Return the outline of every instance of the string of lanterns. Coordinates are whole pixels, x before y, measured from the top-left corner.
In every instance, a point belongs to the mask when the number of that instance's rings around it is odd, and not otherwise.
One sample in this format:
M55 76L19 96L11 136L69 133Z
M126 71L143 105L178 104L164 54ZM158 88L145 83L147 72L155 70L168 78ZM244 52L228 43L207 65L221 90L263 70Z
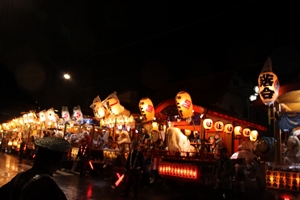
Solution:
M258 136L258 134L257 130L250 130L250 128L244 128L244 129L240 126L235 126L233 129L233 125L229 123L224 125L225 124L221 121L217 121L214 123L213 124L213 120L209 118L207 118L203 120L203 125L204 129L209 130L213 128L213 126L215 130L219 132L224 131L224 132L229 134L234 133L235 138L247 137L248 138L252 141L256 141Z

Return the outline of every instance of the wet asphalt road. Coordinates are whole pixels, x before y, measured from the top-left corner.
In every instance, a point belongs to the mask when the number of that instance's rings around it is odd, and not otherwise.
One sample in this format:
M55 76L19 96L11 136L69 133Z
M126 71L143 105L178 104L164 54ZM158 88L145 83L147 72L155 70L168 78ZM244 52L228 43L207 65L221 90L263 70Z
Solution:
M74 171L70 172L66 170L59 170L54 174L54 178L57 183L66 195L69 200L82 200L111 199L115 200L122 199L127 199L119 196L122 191L124 187L123 181L116 189L112 189L110 185L111 180L105 180L104 176L104 172L102 168L96 173L90 175L92 176L87 175L86 177L82 179L78 177L78 173ZM181 186L174 187L170 189L163 189L163 180L158 178L155 183L148 188L140 187L139 192L137 199L150 200L171 200L191 198L211 199L209 194L206 192L201 192L204 194L200 194L200 190L196 190L190 191L185 187ZM0 152L0 187L10 180L19 172L29 169L32 165L32 161L24 159L21 163L18 159L16 155L7 154Z
M66 195L69 200L96 200L100 199L107 200L118 200L129 199L119 196L124 187L123 181L117 188L113 189L111 187L111 181L104 178L105 172L102 167L95 166L96 173L95 171L89 175L82 179L78 177L78 172L66 170L59 170L54 175L54 179ZM199 186L178 183L171 187L165 188L163 179L158 178L154 184L147 188L140 187L137 199L150 200L171 200L194 199L208 200L214 199L213 197L214 191L211 191ZM29 169L32 165L32 161L24 159L24 160L20 162L15 155L7 154L0 152L0 187L9 181L19 172ZM275 199L271 193L266 191L261 194L259 194L257 199L261 199L268 200Z

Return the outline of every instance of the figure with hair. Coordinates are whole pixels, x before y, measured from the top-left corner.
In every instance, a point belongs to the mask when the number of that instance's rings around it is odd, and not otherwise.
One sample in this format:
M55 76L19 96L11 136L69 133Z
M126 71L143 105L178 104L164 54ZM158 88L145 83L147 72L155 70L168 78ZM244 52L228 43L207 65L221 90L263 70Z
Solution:
M283 160L285 164L299 163L300 151L300 141L297 136L291 135L293 136L289 136L287 143L287 150L285 156Z
M66 196L53 179L53 175L58 169L60 165L63 154L66 151L70 148L70 144L65 140L61 138L47 137L34 141L37 148L36 156L32 168L24 172L18 174L9 182L4 185L0 188L0 195L1 199L6 200L16 200L20 199L25 200L41 199L46 200L67 200Z
M167 130L167 134L168 140L167 138L168 143L167 145L169 150L171 154L174 154L176 152L181 152L181 155L184 156L186 155L186 152L190 152L190 142L187 138L181 131L179 128L173 127L169 127Z
M129 193L132 186L133 189L133 193L132 198L136 198L137 196L139 179L143 169L144 169L144 157L142 153L139 149L140 143L136 140L132 142L132 149L129 153L126 163L126 170L125 183L126 185L124 190L120 195L120 196L127 197L129 196Z

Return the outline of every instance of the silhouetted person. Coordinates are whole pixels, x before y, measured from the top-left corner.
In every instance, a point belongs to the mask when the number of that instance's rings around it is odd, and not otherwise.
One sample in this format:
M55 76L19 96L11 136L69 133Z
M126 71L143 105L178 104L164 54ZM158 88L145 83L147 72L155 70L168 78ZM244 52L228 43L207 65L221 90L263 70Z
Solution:
M35 160L32 168L24 172L18 174L9 182L0 188L0 198L4 200L35 200L39 199L48 200L67 200L66 196L53 179L53 173L56 172L60 165L63 154L66 151L70 148L70 144L65 140L61 138L49 137L35 140L35 144L38 148L36 154Z
M232 189L232 177L234 173L234 166L232 161L231 159L227 157L226 152L227 154L227 149L223 147L223 148L220 149L220 156L216 161L215 166L213 172L213 174L218 184L216 194L217 195L216 199L231 199Z
M25 151L26 153L25 146L26 148L26 143L24 139L25 138L21 138L21 140L19 152L18 158L21 162L22 160L25 156Z
M76 159L79 159L79 163L80 173L79 177L82 178L84 178L86 174L86 172L88 165L90 157L90 149L88 144L87 143L86 138L83 138L82 141L82 143L79 148L78 153L76 157Z
M139 141L133 141L132 144L132 149L129 154L126 163L126 167L127 171L126 172L125 179L126 185L124 191L119 195L125 197L129 196L129 193L132 186L133 188L133 194L132 198L136 198L138 191L138 186L140 175L141 175L144 163L144 158L142 153L139 149L140 144Z

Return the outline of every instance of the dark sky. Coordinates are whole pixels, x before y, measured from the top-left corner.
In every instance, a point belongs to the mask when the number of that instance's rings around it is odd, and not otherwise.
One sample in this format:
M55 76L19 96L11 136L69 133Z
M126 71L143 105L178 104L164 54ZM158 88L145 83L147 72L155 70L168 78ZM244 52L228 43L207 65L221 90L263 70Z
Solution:
M151 95L160 85L180 81L210 73L231 69L235 69L241 76L255 82L264 63L269 55L273 61L273 69L278 75L280 81L284 82L295 78L299 71L300 29L300 1L280 1L270 4L260 1L241 1L237 3L231 3L227 1L169 1L165 0L155 1L144 0L140 1L86 0L31 0L27 1L19 0L2 0L0 4L0 63L14 74L19 88L23 91L30 94L42 109L65 106L72 107L79 104L83 107L88 107L92 102L93 98L99 95L102 100L114 91L120 92L130 89L138 91L141 97ZM64 72L69 72L73 78L69 81L63 80L62 76ZM2 79L9 81L7 77L3 75Z

